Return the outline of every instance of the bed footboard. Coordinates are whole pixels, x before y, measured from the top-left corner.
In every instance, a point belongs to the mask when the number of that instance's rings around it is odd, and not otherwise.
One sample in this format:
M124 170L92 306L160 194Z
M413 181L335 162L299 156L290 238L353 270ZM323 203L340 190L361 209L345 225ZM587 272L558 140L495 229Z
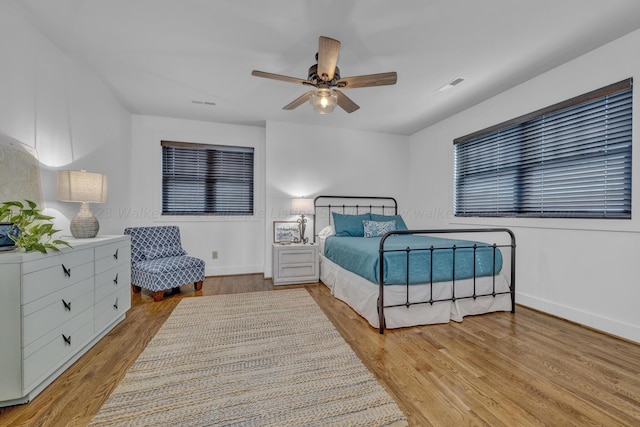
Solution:
M413 305L424 304L432 305L439 302L473 298L488 297L494 297L504 294L510 294L511 302L511 312L515 314L515 252L516 244L514 232L506 228L483 228L479 229L448 229L414 230L398 230L387 233L381 238L379 248L379 294L378 299L379 333L383 334L386 326L384 310L387 308L404 306L408 308ZM452 256L451 269L452 287L451 296L446 298L434 299L434 286L438 286L438 282L434 282L433 269L433 262L429 261L430 275L429 273L430 299L422 301L410 301L411 288L410 267L411 253L417 251L428 252L429 260L433 260L435 252L447 250ZM445 234L454 235L504 233L508 235L510 243L501 244L465 245L458 245L454 244L450 247L444 247L414 248L408 247L401 249L391 249L384 244L394 235L422 235ZM406 259L406 301L401 304L385 305L384 297L385 281L385 255L393 253L404 252ZM470 278L473 282L473 292L469 295L456 295L456 253L461 250L473 251L473 258L472 274ZM491 275L493 279L493 286L491 292L476 292L476 282L479 274L476 269L478 252L481 248L484 252L493 250L493 259ZM496 268L496 257L500 248L510 248L508 260L509 276L509 290L503 291L496 291L495 278L499 272Z

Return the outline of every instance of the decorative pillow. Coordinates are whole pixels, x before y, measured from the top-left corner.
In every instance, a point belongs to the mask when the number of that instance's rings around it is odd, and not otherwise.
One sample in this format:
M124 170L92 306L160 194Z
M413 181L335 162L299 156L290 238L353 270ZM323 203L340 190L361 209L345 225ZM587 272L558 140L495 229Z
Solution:
M380 222L381 221L363 220L364 237L379 237L388 232L396 230L396 222L395 220Z
M334 235L343 237L347 236L354 237L363 237L364 235L363 220L370 220L370 214L352 215L341 214L336 212L332 212L336 234Z
M151 260L161 258L169 257L186 255L186 251L179 246L158 246L154 247L145 248L143 251L146 260Z
M401 215L384 215L371 213L371 220L376 221L390 221L395 220L396 222L396 230L407 230L408 228L405 223Z

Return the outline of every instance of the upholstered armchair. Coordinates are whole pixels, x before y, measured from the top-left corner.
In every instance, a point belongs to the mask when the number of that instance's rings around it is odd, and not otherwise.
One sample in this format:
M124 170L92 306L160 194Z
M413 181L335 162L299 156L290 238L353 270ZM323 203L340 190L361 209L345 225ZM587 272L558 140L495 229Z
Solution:
M181 244L179 226L150 226L148 227L130 227L125 229L124 234L131 236L131 276L132 292L139 293L142 287L152 292L154 301L161 301L164 297L164 293L167 289L177 293L181 285L193 282L196 290L201 290L204 278L205 265L204 260L187 255Z

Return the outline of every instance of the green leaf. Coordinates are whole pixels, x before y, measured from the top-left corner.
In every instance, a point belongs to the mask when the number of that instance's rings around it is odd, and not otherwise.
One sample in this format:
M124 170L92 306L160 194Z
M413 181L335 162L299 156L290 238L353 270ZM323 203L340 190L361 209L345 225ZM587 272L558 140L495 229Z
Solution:
M44 215L39 213L34 215L34 219L39 220L44 220L49 221L54 219L54 217L52 216Z
M4 205L9 207L14 206L20 208L18 209L23 209L24 207L24 206L21 202L15 201L11 201L9 202L5 202Z
M38 226L38 231L39 229L40 234L48 234L52 232L53 228L53 224L51 223L46 223Z
M54 245L62 245L66 246L70 248L72 248L72 247L68 242L61 240L56 239L51 242Z

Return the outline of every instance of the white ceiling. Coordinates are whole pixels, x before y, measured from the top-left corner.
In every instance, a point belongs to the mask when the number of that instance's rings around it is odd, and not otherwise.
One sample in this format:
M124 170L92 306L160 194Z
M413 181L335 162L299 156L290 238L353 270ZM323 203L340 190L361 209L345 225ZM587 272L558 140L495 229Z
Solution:
M131 113L259 126L269 120L410 135L438 121L640 27L640 0L313 0L1 0L11 2L60 49L98 74ZM396 86L351 89L345 93L362 108L350 115L339 109L322 117L305 104L290 112L281 108L307 90L304 86L250 76L253 69L307 79L307 69L314 63L319 35L342 41L338 63L343 77L392 71L399 73ZM435 92L439 87L459 76L468 79L448 92ZM214 102L215 106L195 104L191 101Z

